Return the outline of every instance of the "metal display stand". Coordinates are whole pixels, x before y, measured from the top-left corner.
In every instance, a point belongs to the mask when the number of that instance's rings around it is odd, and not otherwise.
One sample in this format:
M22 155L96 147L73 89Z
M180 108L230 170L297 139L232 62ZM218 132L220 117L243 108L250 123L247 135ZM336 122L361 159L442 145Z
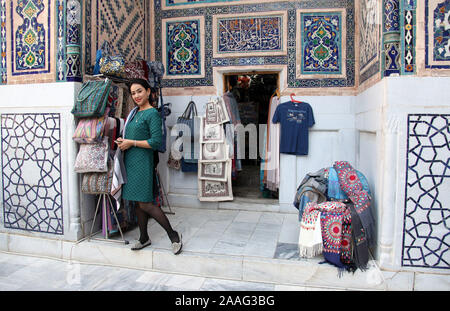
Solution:
M167 212L163 210L164 213L166 214L170 214L174 215L175 214L171 209L168 198L163 185L161 181L161 179L158 171L157 169L155 170L156 174L157 181L161 188L163 196L163 202L166 202L169 209L169 211ZM163 205L164 204L161 204L161 210Z
M129 241L125 240L117 216L116 212L113 205L109 194L103 193L105 194L101 194L99 198L91 227L90 234L88 238L88 241L92 240L90 239L112 242L129 244ZM110 239L108 233L107 222L107 218L106 198L108 198L115 220L116 220L118 229L122 238L122 241ZM99 233L102 229L97 232L94 234L92 233L95 223L98 211L100 206L100 202L102 202L103 217L103 221L106 227L105 232L105 238L92 238L92 236Z

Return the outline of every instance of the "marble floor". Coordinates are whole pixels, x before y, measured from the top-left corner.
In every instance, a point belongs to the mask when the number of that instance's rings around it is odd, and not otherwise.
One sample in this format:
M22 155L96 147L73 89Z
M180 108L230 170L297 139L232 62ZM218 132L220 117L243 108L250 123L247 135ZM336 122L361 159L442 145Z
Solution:
M268 212L257 212L233 210L214 210L183 208L172 208L173 214L167 214L172 227L177 231L182 234L184 251L189 252L230 255L254 256L258 257L293 260L299 260L298 249L299 222L297 214L288 214ZM147 229L152 242L151 248L171 250L170 241L166 233L152 218ZM132 244L139 236L138 227L124 233L124 238ZM121 240L120 234L115 234L110 239ZM98 233L95 237L102 237Z
M0 291L124 291L259 291L263 292L270 291L312 291L335 290L328 288L282 285L266 283L241 281L159 272L108 266L83 264L45 258L39 258L0 252Z

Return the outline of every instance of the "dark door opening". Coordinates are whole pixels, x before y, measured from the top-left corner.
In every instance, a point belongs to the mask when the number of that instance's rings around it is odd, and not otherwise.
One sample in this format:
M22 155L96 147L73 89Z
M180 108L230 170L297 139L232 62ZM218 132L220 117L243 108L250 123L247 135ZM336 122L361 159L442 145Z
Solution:
M262 72L256 73L247 73L225 74L224 81L225 92L230 91L238 102L239 114L242 125L245 127L250 124L255 124L257 132L257 141L249 142L249 134L246 132L245 149L245 158L240 160L240 166L232 180L233 194L236 197L240 197L256 199L278 199L278 191L274 192L267 189L264 185L262 176L261 165L260 142L262 141L259 137L264 137L264 133L259 125L268 123L268 115L271 98L279 87L279 77L278 73ZM250 158L250 144L257 144L257 158Z

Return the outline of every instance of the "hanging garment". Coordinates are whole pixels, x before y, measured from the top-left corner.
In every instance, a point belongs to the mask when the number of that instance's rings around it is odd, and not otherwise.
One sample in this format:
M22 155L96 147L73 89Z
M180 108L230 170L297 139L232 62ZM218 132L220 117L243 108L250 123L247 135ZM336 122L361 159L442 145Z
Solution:
M280 124L271 122L276 110L280 103L279 97L274 96L271 101L269 110L268 119L267 126L268 124L267 142L265 158L265 179L266 187L270 190L275 191L279 189L280 179Z
M333 166L338 175L341 188L347 195L350 200L354 203L355 209L360 218L363 227L370 247L374 244L375 221L371 209L371 197L368 191L364 190L363 185L355 169L346 161L336 161Z
M368 269L367 265L369 260L369 249L367 240L365 236L364 230L360 220L360 218L355 209L353 203L348 203L347 207L351 212L351 230L353 250L353 259L355 266L363 271Z
M315 123L312 107L307 103L303 102L295 103L290 101L277 106L272 121L274 123L280 123L281 130L280 143L280 152L283 153L297 155L307 155L309 146L309 128L313 126Z
M230 119L230 122L234 125L241 124L241 120L239 111L238 104L234 96L231 92L226 92L222 97Z
M127 183L127 178L125 166L123 157L123 153L120 148L117 148L114 158L114 163L113 161L114 168L112 185L111 194L116 201L116 209L118 210L120 209L120 205L122 194L122 185ZM131 110L125 122L121 118L120 124L120 128L121 128L120 132L124 138L125 137L126 129L127 125L134 116L138 110L138 106Z

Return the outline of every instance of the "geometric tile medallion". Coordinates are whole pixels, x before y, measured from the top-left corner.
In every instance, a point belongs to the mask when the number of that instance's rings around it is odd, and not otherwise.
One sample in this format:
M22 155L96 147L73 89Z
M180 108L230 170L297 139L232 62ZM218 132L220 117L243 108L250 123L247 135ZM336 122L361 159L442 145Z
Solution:
M437 68L450 69L450 0L426 0L425 5L425 52L426 68Z
M450 269L449 237L450 215L450 115L420 114L410 114L408 118L407 162L403 233L402 250L402 266L419 267L442 269Z
M204 44L202 38L202 29L204 29L204 18L203 17L189 17L188 19L164 20L163 37L163 49L164 61L166 68L166 78L181 77L200 77L204 76L204 71L203 50Z
M63 215L61 169L61 127L60 114L54 113L48 113L38 114L31 113L27 114L1 114L1 141L2 185L4 225L7 228L38 232L61 235L63 234Z
M50 56L51 52L50 48L51 28L51 0L44 1L42 0L18 0L11 3L11 42L13 42L12 55L12 75L18 75L44 73L50 72Z
M273 11L271 15L263 15L260 13L251 16L247 15L217 15L213 17L214 33L214 57L225 57L242 56L246 54L250 54L254 56L271 55L269 56L282 55L286 55L286 48L284 42L286 37L287 17L286 11L279 14L273 15Z
M346 26L345 9L337 11L325 11L297 10L298 22L299 28L297 33L298 37L297 44L297 74L298 78L340 78L345 77L346 43L345 45L346 31Z

